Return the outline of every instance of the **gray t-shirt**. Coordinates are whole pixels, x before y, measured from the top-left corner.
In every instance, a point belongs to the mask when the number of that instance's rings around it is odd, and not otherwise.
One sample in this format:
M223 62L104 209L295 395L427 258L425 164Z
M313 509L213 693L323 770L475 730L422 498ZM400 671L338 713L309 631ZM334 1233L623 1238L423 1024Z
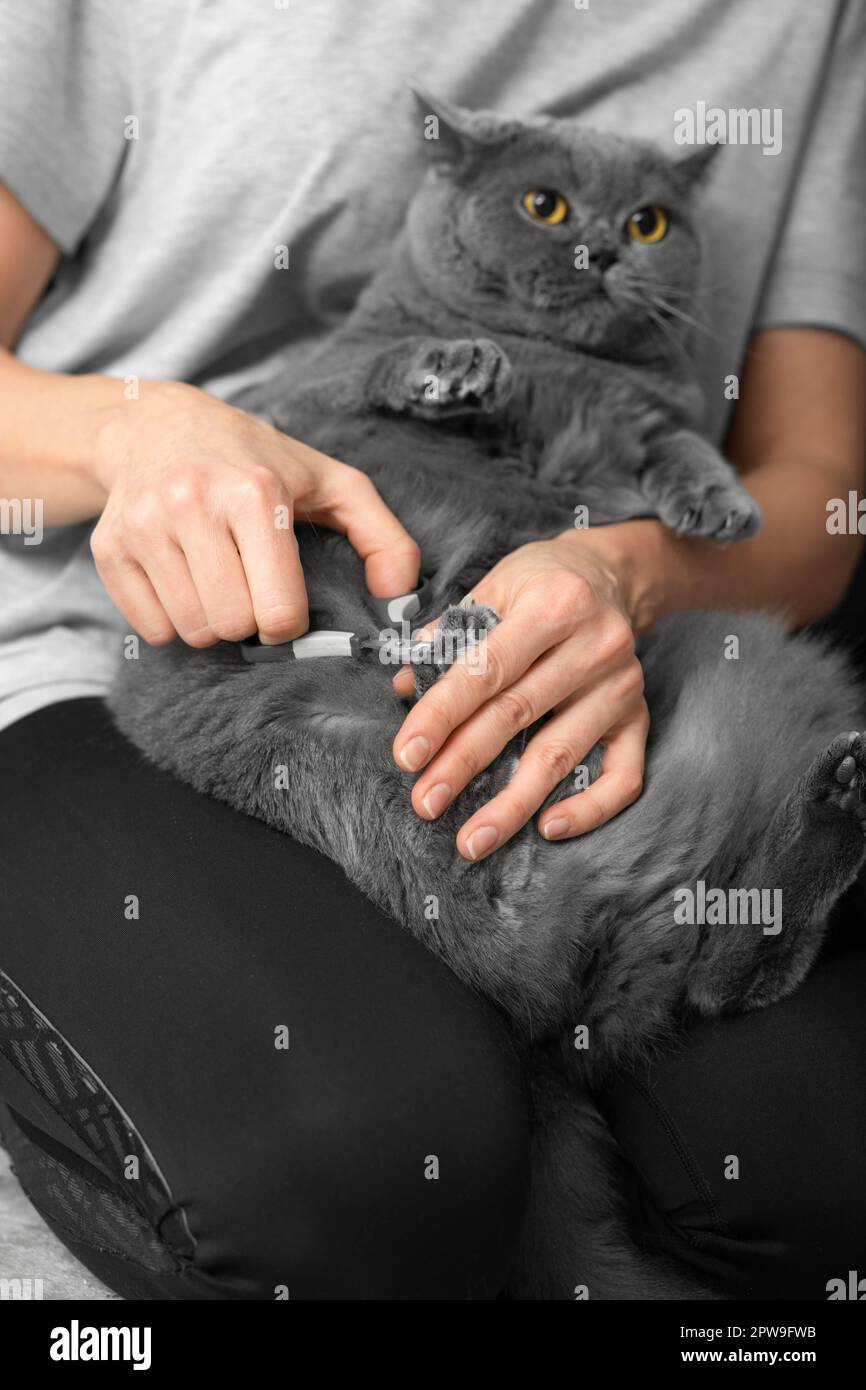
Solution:
M866 20L859 0L587 0L377 0L42 0L4 0L0 14L0 178L60 245L63 255L56 277L16 347L23 362L55 371L185 379L225 396L273 365L277 351L300 352L348 312L363 284L382 263L423 169L406 82L413 78L445 98L519 114L585 114L587 123L655 139L673 153L686 108L703 130L715 111L765 110L765 144L734 143L719 157L706 198L706 283L698 313L711 329L696 341L696 364L707 395L707 430L720 439L726 421L725 377L740 370L749 333L759 326L822 325L866 342L863 270ZM127 625L100 587L88 552L89 525L47 532L39 545L0 535L0 725L66 696L106 691Z

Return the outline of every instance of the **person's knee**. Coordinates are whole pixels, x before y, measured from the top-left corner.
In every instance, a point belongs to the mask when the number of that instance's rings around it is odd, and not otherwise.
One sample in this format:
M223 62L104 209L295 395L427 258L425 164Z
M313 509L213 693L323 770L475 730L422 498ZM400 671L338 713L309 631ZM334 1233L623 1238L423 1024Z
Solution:
M611 1126L636 1175L633 1195L643 1228L652 1241L728 1292L740 1297L827 1298L827 1283L859 1265L866 1222L866 1195L858 1158L862 1150L864 1115L860 1099L866 1091L861 1033L852 1028L834 1033L835 1056L822 1071L801 1045L782 1051L774 1042L768 1015L703 1030L695 1046L648 1069L622 1077L602 1102ZM747 1055L744 1040L756 1043Z

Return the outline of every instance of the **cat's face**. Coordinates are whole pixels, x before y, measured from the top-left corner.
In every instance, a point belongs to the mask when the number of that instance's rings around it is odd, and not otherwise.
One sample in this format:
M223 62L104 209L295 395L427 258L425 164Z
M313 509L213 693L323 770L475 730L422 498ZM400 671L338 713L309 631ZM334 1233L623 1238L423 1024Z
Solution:
M408 222L409 246L415 268L428 290L443 302L489 329L543 337L628 358L641 346L656 344L661 356L672 339L683 341L698 274L699 246L691 211L695 187L717 147L707 146L679 161L670 160L647 144L587 129L574 120L511 121L488 113L475 113L418 99L438 120L438 139L428 141L433 167L410 207Z

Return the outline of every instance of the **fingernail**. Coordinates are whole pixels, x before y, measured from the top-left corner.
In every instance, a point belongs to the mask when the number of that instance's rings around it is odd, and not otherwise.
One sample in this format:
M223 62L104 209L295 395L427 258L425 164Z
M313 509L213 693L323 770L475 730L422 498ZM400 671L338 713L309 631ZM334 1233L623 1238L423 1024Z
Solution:
M567 818L560 817L547 821L540 831L545 839L553 839L558 837L569 831L570 827L570 822Z
M500 838L500 832L491 826L484 826L475 831L467 840L467 852L471 860L475 861L488 852L497 844Z
M444 782L434 785L422 800L422 805L429 816L434 819L440 816L452 800L452 788Z
M424 736L416 736L410 740L399 751L397 755L398 760L405 769L412 771L418 770L429 758L432 749L429 742Z

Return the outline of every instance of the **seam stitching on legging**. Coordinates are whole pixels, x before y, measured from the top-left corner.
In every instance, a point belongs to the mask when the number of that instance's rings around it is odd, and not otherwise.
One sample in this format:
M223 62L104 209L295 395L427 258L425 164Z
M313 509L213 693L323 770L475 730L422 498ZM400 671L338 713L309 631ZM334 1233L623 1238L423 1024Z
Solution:
M80 1231L73 1230L50 1209L39 1202L25 1184L13 1164L13 1171L29 1201L50 1227L62 1232L72 1242L80 1246L86 1246L97 1253L108 1255L148 1274L152 1272L148 1266L111 1246L100 1244L97 1239L90 1240L83 1237ZM183 1275L188 1272L191 1262L180 1257L169 1246L164 1247L173 1267L173 1273Z
M665 1106L648 1085L635 1079L634 1085L655 1114L671 1143L698 1197L705 1205L711 1220L717 1232L721 1232L724 1225L711 1190L676 1123ZM687 1239L694 1240L689 1234L684 1233Z
M70 1178L97 1192L97 1201L107 1197L130 1207L138 1219L147 1222L147 1236L159 1242L159 1235L148 1218L143 1217L139 1207L110 1184L99 1170L93 1169L92 1174L85 1173L79 1165L83 1162L76 1153L68 1153L68 1163L61 1146L49 1134L43 1134L12 1107L0 1104L0 1144L8 1151L12 1171L30 1203L56 1233L93 1251L120 1259L151 1275L158 1266L126 1254L117 1241L106 1241L95 1225L70 1226L58 1202L42 1196L51 1189L44 1181L47 1168L53 1178L58 1171L66 1184L65 1195L69 1196ZM176 1274L185 1274L189 1258L168 1245L158 1244L160 1259ZM9 1121L7 1131L3 1132L2 1115Z

